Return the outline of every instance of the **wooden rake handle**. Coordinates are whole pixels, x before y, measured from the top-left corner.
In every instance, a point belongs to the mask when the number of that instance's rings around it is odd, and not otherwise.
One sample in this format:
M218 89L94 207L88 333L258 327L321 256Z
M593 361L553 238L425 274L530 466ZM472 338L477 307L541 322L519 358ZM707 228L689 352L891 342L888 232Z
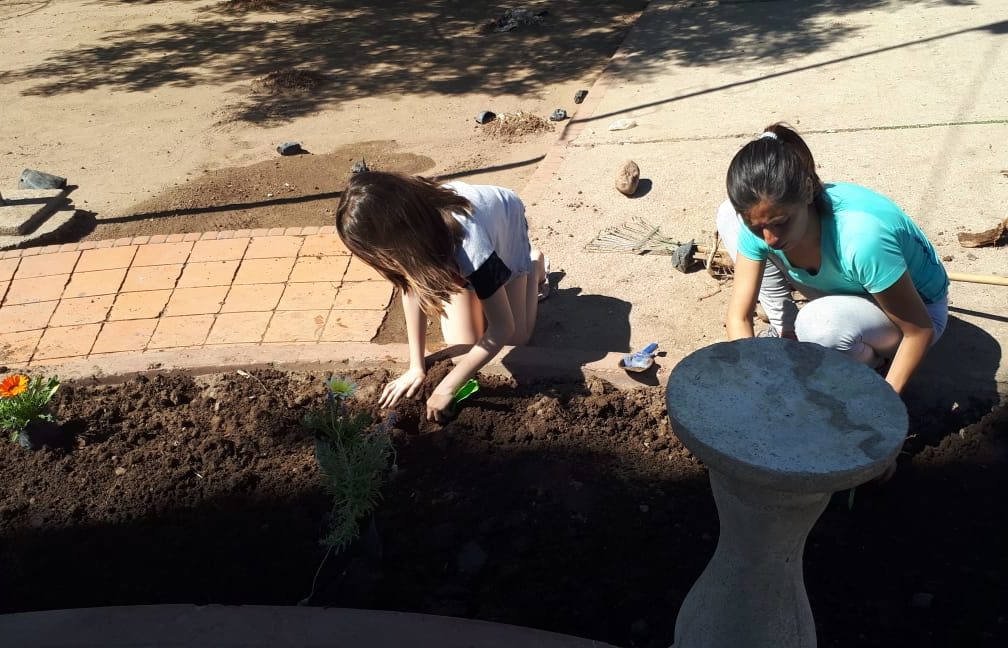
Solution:
M947 272L949 281L974 283L1004 286L1008 286L1008 277L1004 277L995 275L985 275L966 273ZM704 255L709 254L711 246L701 244L696 246L696 253ZM718 258L729 264L731 263L730 258L724 250L719 249L716 254Z
M1008 286L1008 277L1004 277L992 275L984 275L963 273L947 272L950 281L977 283L995 285Z

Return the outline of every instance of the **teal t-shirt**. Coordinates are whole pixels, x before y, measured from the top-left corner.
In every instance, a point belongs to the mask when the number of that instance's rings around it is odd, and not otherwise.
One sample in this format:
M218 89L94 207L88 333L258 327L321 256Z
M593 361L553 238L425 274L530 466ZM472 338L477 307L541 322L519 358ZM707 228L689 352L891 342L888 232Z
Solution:
M821 221L821 267L815 275L791 265L783 252L770 248L764 240L745 227L741 228L738 244L738 252L755 261L765 261L771 254L776 256L792 281L806 285L825 294L853 294L878 293L890 288L907 270L924 303L935 303L947 296L948 277L935 249L917 225L891 200L866 188L845 182L825 185L825 197L832 206L832 214L823 215Z

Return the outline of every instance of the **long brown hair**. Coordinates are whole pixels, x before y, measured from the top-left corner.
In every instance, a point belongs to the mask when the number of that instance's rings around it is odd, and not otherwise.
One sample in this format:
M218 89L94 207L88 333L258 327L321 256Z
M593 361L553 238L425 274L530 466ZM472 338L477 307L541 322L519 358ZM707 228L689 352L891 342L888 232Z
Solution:
M811 182L814 202L819 214L823 215L829 211L828 201L824 195L824 186L817 173L811 151L799 134L785 124L779 122L764 128L764 135L747 143L734 157L729 168L726 181L729 198L737 212L747 219L748 212L761 201L765 200L775 204L800 203L807 182Z
M337 231L347 248L400 289L415 294L424 313L431 317L444 313L444 304L465 285L456 260L456 253L462 243L463 228L453 216L453 211L471 214L472 206L467 199L422 177L375 171L367 171L352 176L336 210L335 221Z

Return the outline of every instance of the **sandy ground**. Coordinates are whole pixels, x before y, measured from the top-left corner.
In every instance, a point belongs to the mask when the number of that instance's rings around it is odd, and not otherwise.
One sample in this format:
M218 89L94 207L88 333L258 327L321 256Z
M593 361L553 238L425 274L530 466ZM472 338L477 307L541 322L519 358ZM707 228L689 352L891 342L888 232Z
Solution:
M119 2L0 0L0 41L6 43L0 76L5 92L0 160L0 187L14 188L23 168L33 168L68 177L76 206L95 215L91 238L222 229L328 224L331 204L355 159L364 157L371 167L454 177L521 188L556 136L555 130L506 141L485 136L473 116L484 110L505 113L522 111L546 117L559 106L574 114L574 92L591 86L643 8L643 0L534 2L522 6L533 12L548 11L540 23L497 34L479 28L501 14L509 3L445 1L418 3L403 0L366 5L349 1ZM284 141L299 141L311 155L280 157L275 148ZM302 80L292 88L270 85L274 74L295 71Z

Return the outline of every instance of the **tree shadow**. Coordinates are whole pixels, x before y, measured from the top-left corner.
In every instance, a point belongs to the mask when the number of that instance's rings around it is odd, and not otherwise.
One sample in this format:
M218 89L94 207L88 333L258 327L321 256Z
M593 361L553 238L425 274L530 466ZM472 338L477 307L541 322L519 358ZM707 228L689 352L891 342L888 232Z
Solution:
M219 3L170 24L151 24L129 31L109 31L90 44L59 50L38 64L0 74L0 83L30 82L22 94L45 97L96 89L141 92L160 88L249 83L275 72L296 70L314 75L317 85L273 94L261 92L237 99L230 111L232 119L263 123L306 115L326 105L377 95L461 94L477 90L490 95L538 93L544 85L591 75L596 61L609 57L620 44L634 14L646 4L643 0L562 0L531 3L529 10L549 9L545 22L504 33L484 33L479 27L501 12L498 3L443 0L421 3L402 0L368 4L342 0L293 0L243 5L256 11L247 14L239 3ZM763 61L814 52L836 39L853 37L858 29L825 19L867 9L885 10L886 0L851 0L843 3L819 2L724 3L685 7L670 4L651 11L675 13L670 21L655 15L637 26L624 64L631 80L663 71L672 59L694 66L727 61ZM109 9L121 4L149 4L152 0L106 0ZM967 4L966 0L918 0L932 4Z
M215 5L170 24L149 24L131 31L108 31L99 41L58 51L38 64L0 74L0 83L33 82L24 95L51 96L96 89L141 92L162 88L249 83L279 71L296 70L310 74L319 81L312 87L277 93L259 92L237 102L231 117L256 122L292 118L313 112L323 105L378 95L462 94L476 90L490 95L538 93L544 85L584 76L615 51L628 27L628 18L646 4L643 0L542 2L550 11L544 22L503 33L482 33L478 27L501 12L495 3L446 0L418 3L405 0L364 4L347 0L294 0L273 3L271 21L263 21L262 11L246 14L237 3ZM110 10L120 2L107 2Z
M699 66L725 62L760 62L814 53L835 42L855 36L860 28L835 20L850 14L868 10L891 11L893 3L886 0L812 0L801 2L778 0L736 0L685 7L670 3L657 10L670 16L637 27L645 29L646 38L633 39L647 46L629 48L634 57L633 69L642 60L653 66L674 60L681 64ZM969 0L916 0L919 5L953 5L976 4ZM646 28L653 24L655 30L649 34Z

